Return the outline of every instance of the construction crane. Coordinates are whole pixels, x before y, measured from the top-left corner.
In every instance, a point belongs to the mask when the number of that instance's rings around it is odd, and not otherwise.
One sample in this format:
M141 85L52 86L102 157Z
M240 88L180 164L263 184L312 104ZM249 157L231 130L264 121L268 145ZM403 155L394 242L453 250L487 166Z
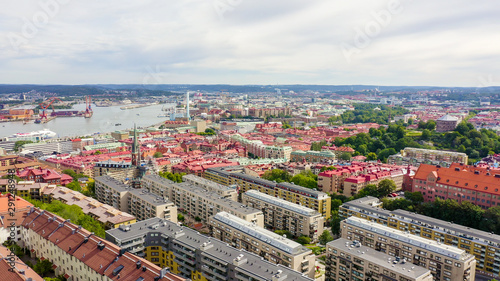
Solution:
M92 117L93 113L93 111L91 105L91 98L90 96L86 96L85 99L86 108L84 113L84 117L87 118L88 118Z
M53 107L53 103L55 100L59 100L61 102L63 101L56 97L52 97L52 98L39 104L40 108L41 106L40 119L43 120L43 119L47 120L47 115L46 111L51 105L52 107L52 111L55 112L54 105Z

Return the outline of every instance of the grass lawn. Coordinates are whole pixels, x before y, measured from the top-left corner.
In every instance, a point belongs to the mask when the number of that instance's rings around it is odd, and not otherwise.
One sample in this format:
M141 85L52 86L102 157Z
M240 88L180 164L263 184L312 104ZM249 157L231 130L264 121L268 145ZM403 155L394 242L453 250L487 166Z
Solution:
M406 132L406 136L413 137L421 136L422 134L422 132L420 131L411 130L407 130Z

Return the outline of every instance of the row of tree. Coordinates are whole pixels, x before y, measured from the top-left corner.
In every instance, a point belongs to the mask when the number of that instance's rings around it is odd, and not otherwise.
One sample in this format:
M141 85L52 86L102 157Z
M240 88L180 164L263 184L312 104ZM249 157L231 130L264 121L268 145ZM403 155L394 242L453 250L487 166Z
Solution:
M402 115L408 113L408 110L402 107L391 107L386 105L364 104L354 104L354 110L345 112L339 116L333 116L328 119L329 123L334 124L341 122L345 124L348 123L370 123L385 124L389 124L389 120L393 117L397 115ZM381 110L375 110L376 108Z
M455 223L465 226L497 234L500 234L500 206L497 206L484 210L480 207L468 201L463 201L460 203L452 199L444 200L437 198L432 202L423 202L423 198L420 192L411 193L407 192L404 199L387 200L383 200L383 208L390 210L402 209L417 213L438 219Z
M24 198L31 203L36 207L50 212L60 216L66 219L70 219L72 223L80 225L87 230L102 238L105 238L105 229L103 225L89 215L85 214L79 206L75 205L67 205L59 201L54 200L50 203L45 203L41 201L27 198Z
M269 170L264 173L261 177L262 178L279 183L282 182L292 182L295 184L305 187L313 189L313 188L317 188L317 180L318 176L314 174L310 171L303 171L297 175L293 176L287 171L279 169L272 169L274 170Z
M182 177L187 174L185 173L179 173L163 172L159 172L159 174L160 176L175 182L179 183L183 182Z

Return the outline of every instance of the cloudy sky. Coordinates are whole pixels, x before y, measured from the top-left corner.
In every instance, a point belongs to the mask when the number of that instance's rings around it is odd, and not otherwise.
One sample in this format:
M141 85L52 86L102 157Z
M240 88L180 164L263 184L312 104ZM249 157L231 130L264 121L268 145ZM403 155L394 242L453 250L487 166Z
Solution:
M320 84L339 85L352 84L397 85L483 86L500 85L500 2L496 0L443 0L437 1L417 0L275 0L105 0L30 0L16 1L0 0L2 7L0 11L0 83L73 84L113 83L140 84L177 83L202 84Z

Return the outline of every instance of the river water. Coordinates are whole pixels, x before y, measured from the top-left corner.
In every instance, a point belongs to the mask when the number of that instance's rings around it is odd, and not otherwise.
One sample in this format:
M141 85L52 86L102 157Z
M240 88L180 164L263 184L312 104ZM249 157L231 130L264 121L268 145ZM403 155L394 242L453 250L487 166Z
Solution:
M91 118L77 117L59 117L47 123L41 124L36 124L32 122L23 125L23 122L0 122L0 137L6 137L16 133L24 133L46 129L57 133L58 137L72 137L88 135L96 133L102 133L133 128L134 123L139 127L146 127L169 119L165 117L159 118L158 115L163 114L162 110L163 104L158 104L139 108L123 110L119 108L125 105L106 107L99 107L93 106L93 115ZM85 104L78 104L73 106L72 110L85 111Z

